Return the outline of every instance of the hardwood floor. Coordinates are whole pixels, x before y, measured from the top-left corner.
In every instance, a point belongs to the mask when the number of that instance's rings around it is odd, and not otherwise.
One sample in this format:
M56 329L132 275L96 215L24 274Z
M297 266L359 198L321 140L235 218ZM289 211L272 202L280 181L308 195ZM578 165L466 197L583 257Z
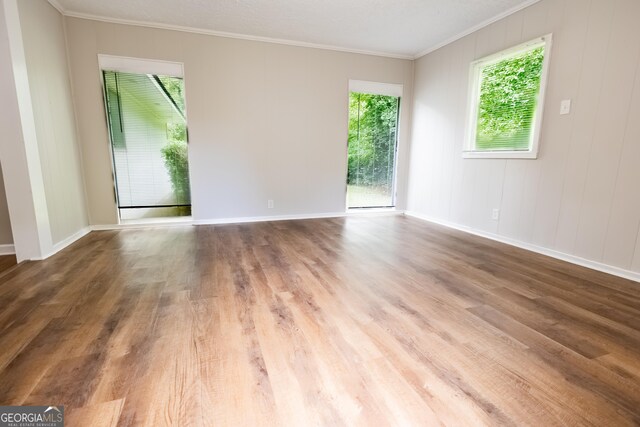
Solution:
M6 271L16 265L16 256L14 255L4 255L0 256L0 275L1 275Z
M22 264L0 279L0 405L65 405L68 426L137 425L248 425L533 425L640 425L640 284L401 216L384 216L230 225L94 232L49 260Z

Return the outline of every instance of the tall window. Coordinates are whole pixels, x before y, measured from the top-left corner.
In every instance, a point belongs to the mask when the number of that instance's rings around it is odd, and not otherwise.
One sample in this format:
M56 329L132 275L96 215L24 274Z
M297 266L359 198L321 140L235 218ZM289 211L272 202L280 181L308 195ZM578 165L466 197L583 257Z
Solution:
M111 142L117 203L121 220L157 217L186 216L191 215L191 205L188 160L187 128L183 78L170 75L128 72L103 69L105 100Z
M352 84L352 88L363 90L350 92L349 111L348 160L347 185L347 208L356 208L394 207L395 203L395 171L398 121L400 96L366 92L370 88L365 85L360 87Z
M469 121L465 157L516 158L537 158L539 132L541 123L544 93L548 65L551 36L549 35L474 62L471 66L471 87L469 107Z

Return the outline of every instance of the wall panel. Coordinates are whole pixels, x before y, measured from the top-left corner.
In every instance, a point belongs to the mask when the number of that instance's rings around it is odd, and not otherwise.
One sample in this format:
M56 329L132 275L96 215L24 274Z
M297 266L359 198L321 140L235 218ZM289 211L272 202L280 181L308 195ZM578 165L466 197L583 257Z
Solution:
M416 61L412 151L409 185L408 210L422 216L602 263L640 273L639 235L640 209L637 186L640 181L640 129L638 124L640 96L640 70L638 66L640 51L640 3L633 0L544 0L421 58ZM459 107L466 106L469 65L475 59L551 32L554 38L538 160L491 160L462 158L466 112ZM560 101L570 98L573 102L571 115L559 115ZM440 161L442 151L451 154L444 167L420 167ZM500 218L497 222L490 218L494 208L500 209Z

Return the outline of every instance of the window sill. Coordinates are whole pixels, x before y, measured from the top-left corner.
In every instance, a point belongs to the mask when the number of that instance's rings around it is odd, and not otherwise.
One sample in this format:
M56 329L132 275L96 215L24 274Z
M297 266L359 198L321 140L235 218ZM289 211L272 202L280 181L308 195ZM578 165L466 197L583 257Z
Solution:
M525 159L532 160L537 159L537 153L532 151L463 151L463 158L470 159Z

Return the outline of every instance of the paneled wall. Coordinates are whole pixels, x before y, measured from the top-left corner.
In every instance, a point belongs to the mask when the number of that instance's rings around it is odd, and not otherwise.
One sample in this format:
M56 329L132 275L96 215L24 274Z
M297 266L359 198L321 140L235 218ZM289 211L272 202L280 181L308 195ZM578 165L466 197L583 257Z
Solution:
M415 87L408 197L408 210L422 216L640 273L640 24L640 3L636 0L543 0L538 3L417 60L415 66ZM537 160L462 159L462 151L465 128L470 63L476 59L548 33L553 33L553 45L539 156ZM559 115L560 101L571 98L573 107L570 115ZM500 220L492 220L492 211L500 208Z
M18 3L28 78L35 123L38 149L42 172L52 242L54 246L75 235L87 227L87 218L79 146L77 142L75 115L68 68L63 16L46 1L19 1Z

